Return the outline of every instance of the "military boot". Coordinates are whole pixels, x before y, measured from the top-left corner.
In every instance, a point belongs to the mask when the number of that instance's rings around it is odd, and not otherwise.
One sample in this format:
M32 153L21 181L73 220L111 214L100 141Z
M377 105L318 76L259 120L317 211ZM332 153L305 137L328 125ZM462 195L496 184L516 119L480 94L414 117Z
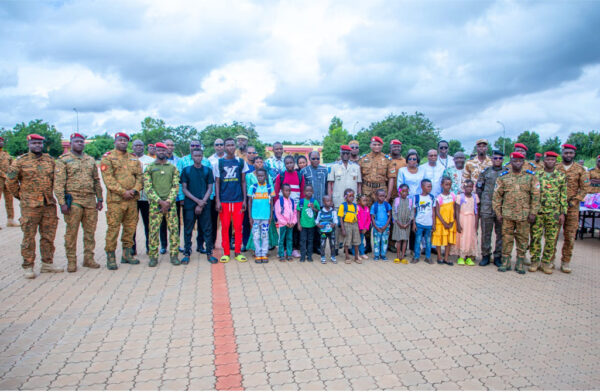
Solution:
M532 261L531 264L531 265L528 270L530 272L537 272L540 267L540 262L536 261Z
M95 269L101 268L99 264L95 262L93 258L84 258L83 267L85 267Z
M74 260L68 260L67 272L72 273L76 272L77 270L77 261L76 259Z
M508 257L503 257L502 263L500 267L498 267L498 271L501 272L511 271L511 263L510 256Z
M570 262L562 262L561 265L561 270L563 273L567 273L567 274L572 272L571 268L570 267Z
M54 264L52 263L46 263L42 262L42 266L40 272L41 273L60 273L64 272L64 269L59 267L54 266Z
M483 256L479 264L479 266L487 266L490 262L490 256L488 255L484 256Z
M525 259L523 258L519 258L518 256L515 267L515 271L520 274L525 274L526 272L524 266Z
M107 256L107 269L110 270L117 270L118 268L116 261L116 258L114 250L113 252L106 252Z
M33 267L25 267L24 270L24 278L29 279L33 279L36 277L34 272Z
M177 255L172 255L171 254L170 259L171 264L175 265L179 265L181 264L180 260L179 260Z
M156 257L150 257L149 262L149 267L156 267L158 263L158 258Z
M494 264L498 267L500 267L502 264L502 260L501 256L494 256Z
M533 264L533 262L529 260L525 259L523 259L523 263L524 265L529 266Z
M542 263L542 271L546 274L552 274L553 272L553 268L552 268L550 263Z
M123 252L122 256L121 263L126 263L135 265L140 263L138 259L135 259L132 255L132 248L123 248Z

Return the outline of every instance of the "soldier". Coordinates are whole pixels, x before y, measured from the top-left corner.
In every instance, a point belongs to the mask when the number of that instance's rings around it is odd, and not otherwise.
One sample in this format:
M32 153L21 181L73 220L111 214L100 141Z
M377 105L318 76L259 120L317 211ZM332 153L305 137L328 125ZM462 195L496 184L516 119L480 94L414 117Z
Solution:
M371 137L371 152L360 158L359 163L361 171L362 185L362 193L367 196L369 208L375 202L377 189L388 189L389 185L388 172L390 161L382 152L383 140L377 136ZM366 243L365 250L366 254L371 252L371 244L370 229L365 234L365 241ZM389 198L385 201L389 201Z
M536 166L542 166L541 157L542 159L542 154L536 152L535 155L534 162Z
M525 274L524 262L530 225L535 222L536 215L539 209L539 198L540 190L539 181L531 170L522 170L525 158L524 154L512 152L511 157L511 171L506 170L501 173L497 179L493 198L493 209L502 226L502 264L498 269L501 273L511 269L511 256L513 244L516 238L517 250L517 261L514 270L520 274Z
M143 181L141 164L136 155L126 152L130 138L127 134L120 132L115 135L115 149L106 153L102 158L100 167L104 183L107 189L107 226L105 250L107 255L107 269L112 270L118 269L115 253L120 229L123 225L121 239L123 250L121 263L139 264L139 260L132 257L133 235L137 226L138 219L137 204L142 188Z
M565 174L555 169L558 154L552 151L545 152L544 165L544 170L538 170L536 175L540 183L540 209L537 215L536 220L532 227L532 241L530 249L531 263L530 272L534 272L538 270L540 266L540 261L542 237L545 237L545 241L543 253L541 260L543 273L552 274L553 271L550 264L550 259L554 253L554 249L560 228L564 223L567 206L566 178Z
M5 206L7 214L7 227L17 227L21 226L14 220L13 196L9 191L7 186L6 175L13 161L10 155L5 151L3 151L4 143L4 138L0 136L0 199L2 198L2 194L4 194L5 201Z
M520 153L521 154L525 156L527 155L528 148L525 144L521 143L515 143L514 146L514 152ZM523 170L529 170L535 172L540 169L536 163L535 161L529 161L525 160ZM511 165L509 161L505 166L505 170L506 169L510 171L511 169Z
M590 181L590 188L588 192L589 193L600 193L600 155L597 155L596 167L592 169L589 171Z
M498 176L503 170L502 166L504 155L501 151L495 150L492 155L492 166L485 169L479 176L476 187L476 191L480 201L479 211L481 219L481 226L482 234L481 244L482 258L479 264L481 266L487 266L490 262L490 256L492 252L491 241L492 231L495 231L494 264L499 268L502 263L502 225L494 212L492 201L495 187Z
M58 220L56 209L56 202L53 196L54 169L55 165L54 161L48 154L42 153L45 137L35 134L27 135L29 153L22 155L13 161L7 174L8 187L13 196L20 200L21 214L21 228L23 232L23 241L21 245L21 252L23 260L24 277L30 279L36 278L33 269L35 257L35 235L39 229L40 235L40 250L42 261L41 273L61 273L64 269L53 266L54 242Z
M78 133L70 135L71 151L63 155L56 161L54 173L54 191L66 224L65 239L65 247L68 264L67 272L76 272L77 266L76 246L79 228L80 224L83 228L84 250L84 267L96 269L101 266L94 261L95 233L99 211L103 208L102 190L97 166L94 159L83 152L85 145L84 136Z
M562 144L562 160L557 169L566 175L567 185L567 212L563 226L563 234L564 240L562 248L561 268L562 272L567 273L571 272L570 264L575 237L579 223L579 206L581 201L583 201L588 191L589 183L589 173L580 165L574 162L574 158L576 153L576 146L569 144ZM554 261L554 254L551 260Z
M155 144L157 157L156 161L152 164L148 165L144 173L144 190L148 197L150 214L149 247L149 267L155 267L158 262L159 233L161 222L166 219L169 235L169 240L170 260L173 265L180 265L180 260L178 259L179 243L179 227L177 218L176 201L179 190L179 172L175 166L167 162L167 145L159 142Z
M465 169L463 173L462 179L463 185L462 183L461 189L464 185L464 182L470 179L473 183L477 183L479 176L481 172L488 167L492 166L492 161L487 155L488 143L486 139L480 139L476 141L476 147L477 155L473 158L467 161L465 165Z

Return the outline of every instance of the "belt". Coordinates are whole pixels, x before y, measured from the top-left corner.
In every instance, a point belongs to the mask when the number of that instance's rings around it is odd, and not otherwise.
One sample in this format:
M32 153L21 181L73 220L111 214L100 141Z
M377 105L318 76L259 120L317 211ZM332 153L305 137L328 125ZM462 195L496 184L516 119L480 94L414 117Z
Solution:
M363 181L363 185L364 185L371 188L378 188L386 186L384 185L386 184L372 183L364 181Z

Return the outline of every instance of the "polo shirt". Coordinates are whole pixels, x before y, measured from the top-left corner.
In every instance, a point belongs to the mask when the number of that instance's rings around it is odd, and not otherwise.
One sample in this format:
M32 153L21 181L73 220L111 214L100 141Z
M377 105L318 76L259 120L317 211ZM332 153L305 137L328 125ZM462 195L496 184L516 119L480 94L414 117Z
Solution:
M357 194L358 184L362 182L360 165L348 162L347 167L341 162L332 164L327 179L328 182L333 182L332 198L333 200L334 206L340 206L344 201L344 191L348 188L352 189Z

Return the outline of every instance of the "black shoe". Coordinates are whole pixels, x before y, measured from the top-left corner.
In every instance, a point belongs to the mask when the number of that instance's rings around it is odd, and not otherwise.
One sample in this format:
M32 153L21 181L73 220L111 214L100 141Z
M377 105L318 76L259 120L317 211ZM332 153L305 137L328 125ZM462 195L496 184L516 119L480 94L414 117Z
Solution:
M206 251L204 247L197 247L196 251L199 253L204 254L206 253Z
M302 256L299 260L299 262L305 262L305 258L302 258Z
M501 256L495 256L494 259L494 264L498 267L502 265L502 261ZM489 259L489 256L488 257Z
M185 248L179 247L178 249L180 253L184 253L185 250L183 249Z
M437 263L438 264L444 264L446 263L442 260L439 260L438 258Z
M483 256L479 264L479 266L487 266L490 262L490 257L488 254L487 256ZM497 267L498 266L499 268L499 265L495 263Z
M309 262L313 262L313 261L312 257L308 257L307 260Z
M450 266L453 266L454 264L454 262L450 261L444 261L444 263Z
M161 248L160 250L160 254L166 254L167 250L166 248Z

